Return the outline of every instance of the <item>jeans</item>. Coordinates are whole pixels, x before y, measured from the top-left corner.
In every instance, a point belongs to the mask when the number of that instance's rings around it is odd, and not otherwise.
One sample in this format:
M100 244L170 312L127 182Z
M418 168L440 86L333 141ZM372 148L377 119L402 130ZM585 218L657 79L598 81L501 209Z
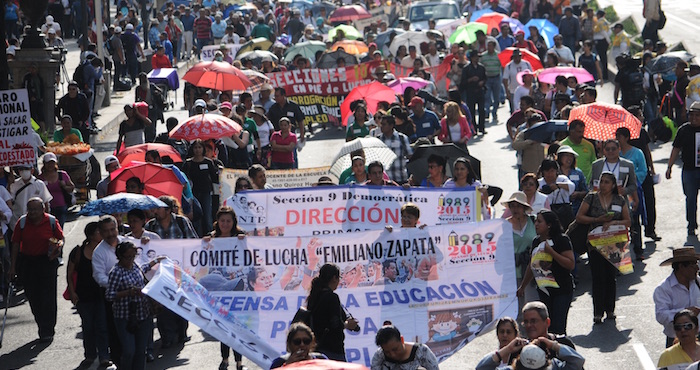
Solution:
M686 197L686 217L688 224L688 230L693 231L698 228L697 219L697 206L698 190L700 187L700 170L696 169L689 170L684 168L682 171L682 179L683 191Z
M602 317L603 313L614 314L616 295L616 281L617 269L598 252L594 251L589 253L589 264L592 274L592 295L594 310L594 317Z
M595 40L595 44L596 52L600 59L600 63L602 71L603 76L602 77L603 80L609 80L608 67L608 51L609 45L608 41L604 39L599 40Z
M132 82L132 85L135 84L139 71L139 65L140 67L138 60L135 55L131 56L126 57L126 69L130 78Z
M63 228L67 215L67 206L58 206L56 207L51 207L51 213L56 219L61 227L62 228ZM63 196L63 194L59 194L58 196Z
M210 45L212 40L207 38L208 39L203 39L197 38L197 48L198 58L204 46Z
M230 349L227 345L222 342L221 344L220 342L220 347L222 359L228 359L230 354ZM233 352L234 354L234 358L237 363L241 361L242 361L242 355L234 350Z
M550 333L566 335L566 329L567 325L568 313L573 296L573 292L563 294L549 295L537 289L541 301L547 306L551 322L548 330Z
M110 358L113 363L118 366L121 364L122 345L116 328L115 319L113 315L112 302L104 300L100 301L105 306L107 332L108 334L108 339L110 354ZM104 297L105 289L101 289L102 297Z
M164 308L157 314L157 325L160 335L162 343L172 344L176 342L183 342L187 335L186 333L188 326L188 321L171 311L165 308Z
M212 230L213 221L212 212L212 194L209 192L203 192L201 193L194 193L195 198L198 200L201 206L203 214L202 226L202 230L205 234Z
M294 165L294 163L289 163L275 162L271 162L271 169L279 170L286 169L293 169Z
M91 302L79 300L77 304L77 309L81 319L83 338L84 355L86 359L93 359L99 356L100 363L109 359L109 353L106 314L103 301L91 301Z
M49 260L47 255L32 257L34 256L21 255L21 261L19 269L24 286L25 294L30 305L31 311L38 326L38 333L40 338L54 337L55 329L57 318L57 277L58 259Z
M148 340L148 332L150 327L145 320L140 321L137 329L135 333L131 333L127 331L127 327L128 319L116 318L114 320L118 334L122 347L121 363L119 367L120 370L144 370L146 361L146 348Z
M487 77L486 83L485 85L486 89L485 102L486 110L485 114L489 116L489 112L495 121L496 118L501 96L501 84L502 86L501 75L493 77Z

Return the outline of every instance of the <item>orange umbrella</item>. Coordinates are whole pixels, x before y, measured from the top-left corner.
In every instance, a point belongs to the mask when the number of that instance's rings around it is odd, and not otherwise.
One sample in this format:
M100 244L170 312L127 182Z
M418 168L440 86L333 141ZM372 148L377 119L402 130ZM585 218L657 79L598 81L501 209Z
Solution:
M145 157L146 152L150 150L155 150L160 154L161 158L165 157L169 157L173 163L179 163L183 162L180 154L171 146L166 144L147 143L138 145L131 146L119 152L118 156L117 156L122 167L126 166L132 162L146 162Z
M338 48L342 48L346 52L350 54L355 55L363 54L368 52L368 46L364 42L353 40L342 40L335 43L331 46L331 50L334 51L338 50Z
M126 191L126 182L133 177L137 177L144 185L144 195L150 195L157 197L164 195L170 195L179 200L182 196L183 186L173 170L157 164L149 163L141 163L127 167L123 167L115 171L110 175L111 179L108 188L108 194L122 193Z
M196 63L191 69L189 69L182 79L196 86L200 87L213 89L221 91L240 90L245 90L252 85L250 80L242 71L228 63L215 61Z
M241 132L242 128L238 123L224 116L215 114L202 114L193 116L179 124L169 132L169 136L174 139L181 139L191 141L198 138L203 140L212 139L219 139L225 137L229 137L237 135Z
M615 138L615 133L618 128L625 127L629 129L633 140L639 137L642 123L633 115L621 106L605 103L592 103L579 106L572 109L569 119L569 123L576 119L583 121L585 124L584 137L595 140L602 141Z

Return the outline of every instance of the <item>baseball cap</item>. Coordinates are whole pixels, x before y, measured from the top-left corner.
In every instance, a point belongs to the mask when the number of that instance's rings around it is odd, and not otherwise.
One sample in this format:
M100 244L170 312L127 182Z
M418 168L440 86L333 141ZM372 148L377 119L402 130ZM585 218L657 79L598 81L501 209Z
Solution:
M538 369L542 367L546 364L547 360L544 350L533 344L529 344L524 346L522 350L518 361L527 369Z
M519 36L520 35L524 36L525 34L526 33L522 30L518 30L515 34L515 36Z
M197 99L194 103L194 107L201 107L206 108L206 102L202 99Z
M47 163L51 161L56 162L57 162L57 157L54 153L48 152L43 157L43 163Z
M56 30L53 28L49 28L47 32L49 33L47 34L56 34Z
M123 30L122 29L120 26L116 26L118 27L115 27L114 32L117 33L122 33Z
M52 24L54 21L54 17L50 15L46 16L46 23L48 24Z
M132 30L133 32L134 28L133 24L129 23L128 23L125 28L125 30Z
M110 155L106 157L104 161L105 167L109 166L111 164L116 162L118 163L119 161L117 157L113 155Z
M220 104L219 108L221 109L226 108L230 110L232 109L232 104L229 102L224 102Z
M273 62L272 56L271 58L269 55L265 55L267 56L262 57L261 61L264 62Z
M522 55L520 49L518 48L517 47L514 51L513 49L512 56L521 55Z
M700 101L697 101L692 103L689 109L690 112L700 112Z
M424 105L424 103L423 99L417 96L414 96L408 105L408 107L412 107L416 105L417 104Z

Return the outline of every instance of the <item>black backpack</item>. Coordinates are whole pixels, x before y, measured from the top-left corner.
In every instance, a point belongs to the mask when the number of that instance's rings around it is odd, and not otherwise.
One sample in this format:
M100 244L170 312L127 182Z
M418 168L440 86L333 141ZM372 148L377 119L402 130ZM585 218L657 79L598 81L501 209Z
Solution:
M89 62L86 60L78 65L75 70L73 75L73 79L78 85L81 90L85 88L85 84L86 84L84 72L86 64Z
M625 91L623 92L624 98L622 99L626 102L630 102L630 104L638 104L645 99L645 92L643 88L644 76L643 72L638 68L637 68L626 73L625 80Z

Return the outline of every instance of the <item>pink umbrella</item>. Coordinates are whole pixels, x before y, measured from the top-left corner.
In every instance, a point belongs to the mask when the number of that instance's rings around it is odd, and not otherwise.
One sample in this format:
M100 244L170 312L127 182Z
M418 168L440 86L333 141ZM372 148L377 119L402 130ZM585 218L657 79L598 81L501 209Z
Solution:
M407 87L411 87L417 90L421 89L429 84L429 82L421 78L417 77L404 77L391 81L386 85L393 90L398 94L403 94Z
M562 75L566 77L575 77L579 83L584 83L596 80L595 77L586 70L582 68L561 66L557 66L541 70L538 73L538 77L539 81L545 83L554 84L557 76Z
M332 13L329 19L330 22L339 22L352 21L370 18L371 15L366 9L359 5L346 5L338 8Z

